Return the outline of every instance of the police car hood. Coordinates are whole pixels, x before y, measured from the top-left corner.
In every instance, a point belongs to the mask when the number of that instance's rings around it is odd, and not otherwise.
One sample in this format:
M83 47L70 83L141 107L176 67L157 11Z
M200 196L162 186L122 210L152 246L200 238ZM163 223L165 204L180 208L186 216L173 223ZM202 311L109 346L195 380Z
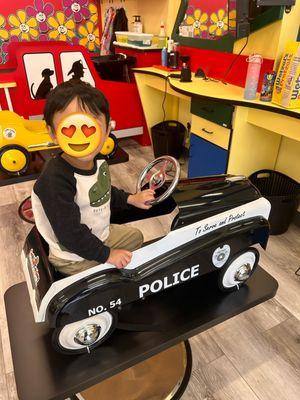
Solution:
M226 175L220 176L215 176L181 180L177 186L176 190L172 196L178 207L179 213L173 223L172 229L176 229L195 222L253 201L259 199L261 195L258 190L254 187L248 179L242 176L241 177Z

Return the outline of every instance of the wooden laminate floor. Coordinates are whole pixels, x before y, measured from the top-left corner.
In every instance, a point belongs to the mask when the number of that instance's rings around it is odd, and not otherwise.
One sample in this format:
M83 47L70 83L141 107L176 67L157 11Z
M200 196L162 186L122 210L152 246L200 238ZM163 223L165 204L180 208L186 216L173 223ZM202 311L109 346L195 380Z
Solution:
M276 297L191 339L193 354L193 370L191 380L182 400L300 400L300 278L293 273L300 265L300 229L293 225L285 235L271 237L267 252L262 252L260 265L279 281L279 289ZM24 280L20 260L20 252L27 233L31 226L19 219L17 212L19 203L30 194L33 182L27 182L0 188L0 292L0 400L17 400L12 361L3 299L3 295L9 287ZM128 163L111 167L113 184L133 192L137 176L147 162L153 159L152 149L138 147L133 141L129 140L122 144L131 156ZM146 240L166 233L170 224L170 218L164 217L159 220L153 220L143 232Z

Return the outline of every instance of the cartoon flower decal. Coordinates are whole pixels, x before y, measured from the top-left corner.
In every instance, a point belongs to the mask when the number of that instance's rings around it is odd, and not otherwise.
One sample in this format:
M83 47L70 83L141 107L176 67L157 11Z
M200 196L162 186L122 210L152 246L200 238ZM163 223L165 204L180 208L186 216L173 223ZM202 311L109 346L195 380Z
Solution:
M99 32L99 28L94 26L94 25L91 21L87 21L86 25L81 25L78 29L79 34L83 37L79 40L79 44L87 47L89 51L95 51L96 47L99 47L100 45Z
M71 19L68 20L63 12L59 11L55 13L55 18L54 16L50 16L47 20L48 24L52 29L51 30L48 34L49 39L60 40L65 41L68 39L72 39L75 35L74 31L75 27L75 22Z
M229 29L231 30L235 30L236 28L236 9L234 9L229 12Z
M89 20L93 23L94 23L94 24L98 22L98 10L96 5L92 3L90 3L88 7L88 8L90 12L90 16Z
M208 28L206 24L208 20L208 16L207 13L202 13L201 9L196 9L193 15L188 15L186 19L186 21L187 25L192 26L193 26L193 36L200 36L201 32L207 31Z
M72 37L71 44L74 45L78 45L79 43L79 39L76 35L73 39Z
M9 34L7 30L2 28L6 27L5 26L5 19L1 14L0 16L0 39L4 41L8 40L9 36Z
M221 36L228 31L228 14L222 9L221 9L216 13L212 13L210 17L211 21L211 24L209 28L209 33L213 36Z
M9 23L12 28L10 31L10 36L18 36L22 40L26 40L35 39L38 37L38 33L37 26L38 24L36 19L32 17L28 19L25 10L18 10L15 15L13 14L9 15L8 20Z
M1 48L0 52L1 56L0 59L1 57L0 65L1 63L3 64L7 63L9 59L8 52L8 48L10 43L19 42L19 38L16 36L10 36L9 41L7 41L3 42Z
M49 39L46 33L41 33L39 36L39 40L40 42L44 41L48 41Z
M90 16L90 12L87 5L88 5L88 0L63 0L64 12L65 14L68 18L72 16L72 17L75 21L77 23L81 22L83 19L88 19Z
M39 25L39 28L40 32L47 32L49 29L46 21L48 17L52 15L54 11L54 6L50 3L44 3L44 0L34 0L34 7L29 5L26 9L27 15L36 19Z
M2 46L2 51L6 53L8 53L8 47L10 43L12 43L19 42L19 38L16 36L11 36L9 40L9 41L3 43Z
M186 11L186 15L193 15L194 13L194 8L195 10L194 6L190 5L189 5Z
M0 51L0 64L5 64L7 62L7 58L5 57L7 57L7 53L6 53L2 51Z

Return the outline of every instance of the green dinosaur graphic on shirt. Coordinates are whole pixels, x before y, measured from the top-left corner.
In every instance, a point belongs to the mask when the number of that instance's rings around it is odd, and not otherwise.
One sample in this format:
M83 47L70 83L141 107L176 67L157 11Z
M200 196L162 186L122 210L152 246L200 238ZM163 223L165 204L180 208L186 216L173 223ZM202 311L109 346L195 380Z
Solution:
M110 177L108 165L105 161L100 167L97 179L97 182L93 185L89 191L90 206L94 207L98 207L102 206L107 203L110 199L111 187L110 181Z

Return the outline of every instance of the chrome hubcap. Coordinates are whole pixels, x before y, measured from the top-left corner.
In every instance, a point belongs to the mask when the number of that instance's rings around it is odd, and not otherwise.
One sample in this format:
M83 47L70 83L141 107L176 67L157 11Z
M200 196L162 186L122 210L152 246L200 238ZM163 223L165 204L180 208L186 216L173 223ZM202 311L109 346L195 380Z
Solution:
M82 328L77 331L74 338L75 343L85 346L90 346L94 344L100 336L101 328L99 325L93 324L89 324Z
M243 264L237 271L235 275L235 280L241 282L245 281L246 280L250 277L252 269L251 270L251 266L248 262L247 264Z
M217 260L219 261L223 261L225 257L225 253L221 253L217 256Z

